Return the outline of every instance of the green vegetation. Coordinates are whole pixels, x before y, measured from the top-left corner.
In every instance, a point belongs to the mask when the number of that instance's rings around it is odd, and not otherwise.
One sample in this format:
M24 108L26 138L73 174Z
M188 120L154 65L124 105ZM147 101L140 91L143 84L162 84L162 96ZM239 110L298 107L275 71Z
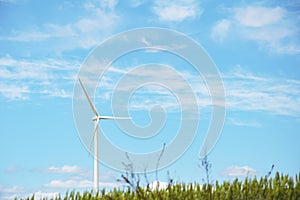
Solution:
M192 184L178 184L170 185L164 190L145 188L137 187L135 191L130 189L125 191L114 189L113 191L107 192L103 190L98 193L91 192L77 193L73 191L67 194L63 197L59 196L53 199L56 200L108 200L114 199L129 200L138 200L142 199L157 200L169 199L176 200L187 200L191 199L216 200L220 199L229 200L236 200L240 199L251 200L268 200L272 199L281 200L300 200L300 173L294 177L280 174L277 172L274 178L270 178L266 177L258 179L256 178L250 179L246 178L243 182L237 179L232 182L224 182L221 184L216 181L214 185L206 184L202 186L196 183ZM26 198L26 200L35 200L34 196Z

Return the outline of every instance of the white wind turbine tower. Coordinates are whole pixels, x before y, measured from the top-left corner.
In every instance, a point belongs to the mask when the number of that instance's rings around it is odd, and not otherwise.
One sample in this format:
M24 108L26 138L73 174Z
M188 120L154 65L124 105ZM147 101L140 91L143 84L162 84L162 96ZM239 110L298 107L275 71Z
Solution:
M99 186L99 178L98 169L99 171L98 162L98 125L100 120L111 120L128 119L132 119L129 117L119 117L107 116L103 116L99 115L94 105L88 95L87 92L80 79L79 78L79 82L87 99L90 106L95 115L92 119L94 122L94 131L92 141L94 140L94 189L97 190L98 190Z

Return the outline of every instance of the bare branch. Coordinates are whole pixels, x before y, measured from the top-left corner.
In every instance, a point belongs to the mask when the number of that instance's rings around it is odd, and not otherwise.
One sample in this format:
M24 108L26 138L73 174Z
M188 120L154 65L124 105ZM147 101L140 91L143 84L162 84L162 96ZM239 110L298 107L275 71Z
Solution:
M158 182L158 169L159 163L162 157L165 150L166 142L165 144L164 142L163 147L158 158L156 165L156 179Z
M266 178L269 178L274 168L274 164L272 164L271 168L267 175L266 174Z
M201 169L202 167L205 171L206 177L206 182L208 185L211 184L210 176L212 165L209 161L208 158L207 154L201 161L201 166L199 165Z

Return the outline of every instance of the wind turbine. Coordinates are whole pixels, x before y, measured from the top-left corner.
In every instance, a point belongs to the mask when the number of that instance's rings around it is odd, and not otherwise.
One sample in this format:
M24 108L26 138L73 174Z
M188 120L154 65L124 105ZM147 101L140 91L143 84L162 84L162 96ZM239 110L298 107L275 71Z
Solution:
M94 141L94 189L97 190L98 190L99 186L99 178L98 169L99 171L98 162L98 125L100 120L111 120L128 119L132 119L129 117L119 117L107 116L103 116L99 115L94 105L89 97L87 92L85 88L80 79L79 78L79 82L85 95L92 110L95 115L92 119L94 122L94 126L93 137L91 143ZM91 145L89 146L91 147Z

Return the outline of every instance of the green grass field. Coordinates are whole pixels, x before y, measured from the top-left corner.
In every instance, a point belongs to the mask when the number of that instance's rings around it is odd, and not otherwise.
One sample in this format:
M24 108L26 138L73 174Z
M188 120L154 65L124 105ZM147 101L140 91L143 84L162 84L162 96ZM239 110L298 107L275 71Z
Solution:
M173 184L168 185L166 189L159 190L158 188L153 190L148 187L142 188L137 186L135 190L129 189L124 191L115 189L109 192L104 190L97 192L92 191L83 193L72 191L62 195L59 195L52 200L106 200L114 199L127 200L139 200L141 199L158 200L170 199L175 200L198 199L209 200L216 200L220 199L229 200L236 200L240 199L251 200L268 200L272 199L281 200L300 200L300 173L292 177L290 176L281 174L277 172L273 178L266 178L268 177L247 179L240 181L236 179L232 182L224 182L221 184L216 181L213 185L192 183L188 184L180 183ZM32 197L24 198L27 200L32 200L36 199L33 195Z

